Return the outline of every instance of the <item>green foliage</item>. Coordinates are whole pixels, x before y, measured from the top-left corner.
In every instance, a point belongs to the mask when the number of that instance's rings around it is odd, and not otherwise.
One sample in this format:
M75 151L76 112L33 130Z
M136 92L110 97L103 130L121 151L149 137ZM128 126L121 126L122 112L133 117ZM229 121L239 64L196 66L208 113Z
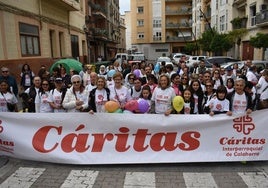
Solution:
M230 31L227 36L228 40L232 41L234 43L238 43L236 44L240 45L241 39L241 38L247 34L248 32L248 30L244 28L240 29L238 29Z
M193 52L198 50L198 45L195 43L187 43L184 49L185 49L186 52L190 54L193 54Z
M204 32L202 35L202 37L199 42L201 42L200 43L202 50L215 53L216 54L220 54L224 51L228 51L233 45L232 41L229 39L227 34L219 34L214 28L213 30L209 30Z
M258 33L257 33L255 37L251 37L249 42L251 43L249 44L256 48L268 48L268 34Z

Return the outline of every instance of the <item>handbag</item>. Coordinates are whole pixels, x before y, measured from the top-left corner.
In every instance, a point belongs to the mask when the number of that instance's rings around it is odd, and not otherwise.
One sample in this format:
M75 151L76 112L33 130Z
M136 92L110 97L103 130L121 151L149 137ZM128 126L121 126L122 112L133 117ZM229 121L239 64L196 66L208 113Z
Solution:
M268 108L268 99L264 99L266 100L259 101L259 102L258 106L259 110Z
M15 111L15 107L16 105L8 102L5 97L3 93L1 92L2 95L7 103L7 107L10 112L14 112Z

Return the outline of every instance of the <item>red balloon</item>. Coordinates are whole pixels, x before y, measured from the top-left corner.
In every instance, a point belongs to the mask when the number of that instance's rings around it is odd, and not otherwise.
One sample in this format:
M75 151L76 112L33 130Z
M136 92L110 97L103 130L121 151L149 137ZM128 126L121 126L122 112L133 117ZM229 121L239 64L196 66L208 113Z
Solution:
M138 104L137 100L131 100L127 102L125 106L125 109L133 112L134 111L138 109Z

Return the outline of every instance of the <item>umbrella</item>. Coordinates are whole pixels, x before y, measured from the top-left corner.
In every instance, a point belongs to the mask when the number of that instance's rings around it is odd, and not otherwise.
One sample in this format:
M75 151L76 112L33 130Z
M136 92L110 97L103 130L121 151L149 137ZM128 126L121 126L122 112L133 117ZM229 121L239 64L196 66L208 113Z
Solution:
M56 61L50 68L50 73L54 72L53 71L53 68L56 67L61 67L61 66L65 67L67 74L70 74L70 69L72 69L78 72L79 72L83 69L82 67L82 63L74 59L63 59Z

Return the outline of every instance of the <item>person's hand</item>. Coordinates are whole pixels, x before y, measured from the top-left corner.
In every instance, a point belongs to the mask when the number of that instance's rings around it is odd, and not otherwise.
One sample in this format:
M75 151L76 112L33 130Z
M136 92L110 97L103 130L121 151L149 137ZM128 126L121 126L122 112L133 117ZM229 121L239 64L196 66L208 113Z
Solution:
M90 109L89 114L94 114L94 112L95 111L91 110Z
M172 110L172 109L168 110L167 110L164 115L167 116L169 116L171 114Z
M77 100L76 101L76 106L80 106L83 105L83 101Z
M208 114L211 116L215 115L214 114L214 112L212 111Z
M225 113L229 116L232 116L232 111L227 111L227 113Z
M252 113L252 110L251 109L247 109L246 112L247 115Z

